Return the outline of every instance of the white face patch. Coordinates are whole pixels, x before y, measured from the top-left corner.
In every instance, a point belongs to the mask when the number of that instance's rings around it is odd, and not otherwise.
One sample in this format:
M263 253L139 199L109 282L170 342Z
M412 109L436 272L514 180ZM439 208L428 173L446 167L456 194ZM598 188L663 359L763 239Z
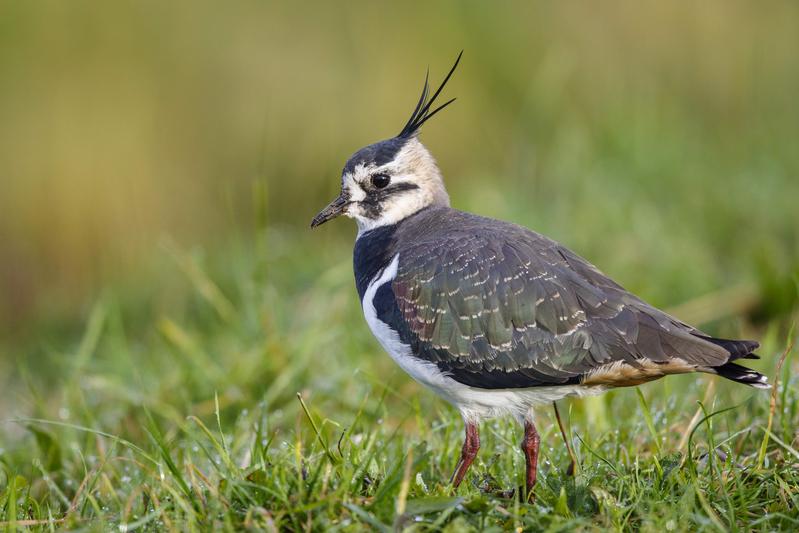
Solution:
M446 192L440 172L432 156L417 138L409 139L391 162L379 166L372 164L361 164L342 176L342 191L346 191L349 197L349 204L343 214L355 219L359 228L359 234L377 227L393 224L430 205L449 205L449 198ZM382 173L389 176L391 181L383 191L374 187L371 182L373 175Z

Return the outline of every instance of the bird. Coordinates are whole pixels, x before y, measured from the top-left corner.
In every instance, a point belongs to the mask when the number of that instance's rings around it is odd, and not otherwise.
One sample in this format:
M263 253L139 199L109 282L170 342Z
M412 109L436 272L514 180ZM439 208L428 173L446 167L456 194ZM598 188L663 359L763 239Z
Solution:
M450 482L456 491L480 449L479 424L484 419L511 416L525 429L521 447L526 463L525 498L534 499L540 439L535 423L535 410L564 398L595 395L617 387L636 386L672 374L703 372L764 390L770 387L767 377L734 361L757 358L758 341L715 338L645 302L560 243L519 225L453 209L437 161L419 139L421 127L456 99L433 106L462 59L462 50L442 82L431 96L428 70L419 100L399 134L360 149L348 159L342 171L340 194L311 220L312 229L340 215L355 219L357 230L353 256L355 282L367 326L391 358L414 379L457 408L465 424L465 442Z

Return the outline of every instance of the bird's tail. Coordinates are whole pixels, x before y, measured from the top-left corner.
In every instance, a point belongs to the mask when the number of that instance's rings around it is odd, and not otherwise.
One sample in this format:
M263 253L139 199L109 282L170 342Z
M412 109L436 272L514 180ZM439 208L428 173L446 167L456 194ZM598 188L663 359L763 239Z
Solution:
M761 389L769 389L771 387L766 376L755 371L737 364L730 362L720 366L710 368L713 372L727 379Z
M762 389L768 389L772 386L768 383L767 377L753 370L732 362L738 359L759 359L760 357L753 352L759 347L759 343L755 341L745 340L733 340L723 339L706 336L700 336L705 340L721 347L728 351L730 355L728 362L720 366L713 367L708 370L733 381Z
M760 359L758 355L753 353L759 346L758 341L742 340L733 340L723 339L706 336L700 336L702 339L717 345L728 351L730 355L729 361L733 361L737 359Z

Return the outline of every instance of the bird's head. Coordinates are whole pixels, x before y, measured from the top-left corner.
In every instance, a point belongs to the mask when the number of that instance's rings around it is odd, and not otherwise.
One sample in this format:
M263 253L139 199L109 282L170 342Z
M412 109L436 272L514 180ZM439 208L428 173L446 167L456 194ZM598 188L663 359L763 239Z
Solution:
M361 232L398 222L423 208L433 205L449 206L449 200L440 171L434 159L418 138L419 128L436 113L454 101L450 100L433 109L432 105L456 68L462 52L439 87L430 97L427 77L420 98L410 118L400 133L395 137L369 145L357 151L347 162L342 172L340 195L314 217L310 227L315 227L340 215L344 215L355 219Z

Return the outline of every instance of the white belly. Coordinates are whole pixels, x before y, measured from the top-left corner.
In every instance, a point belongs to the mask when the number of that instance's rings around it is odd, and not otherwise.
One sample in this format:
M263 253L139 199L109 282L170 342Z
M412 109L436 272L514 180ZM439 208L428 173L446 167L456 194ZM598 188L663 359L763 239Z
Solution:
M603 387L588 387L577 385L538 387L526 389L483 389L471 387L458 382L443 372L433 363L413 356L410 346L401 342L399 335L386 324L378 319L373 302L376 292L380 286L393 280L397 272L399 256L397 253L389 265L370 282L365 292L362 304L365 318L372 332L386 351L399 366L416 380L429 388L458 408L465 420L476 421L483 418L511 415L520 420L531 417L531 410L535 405L546 404L570 396L581 396L595 394L605 391Z

